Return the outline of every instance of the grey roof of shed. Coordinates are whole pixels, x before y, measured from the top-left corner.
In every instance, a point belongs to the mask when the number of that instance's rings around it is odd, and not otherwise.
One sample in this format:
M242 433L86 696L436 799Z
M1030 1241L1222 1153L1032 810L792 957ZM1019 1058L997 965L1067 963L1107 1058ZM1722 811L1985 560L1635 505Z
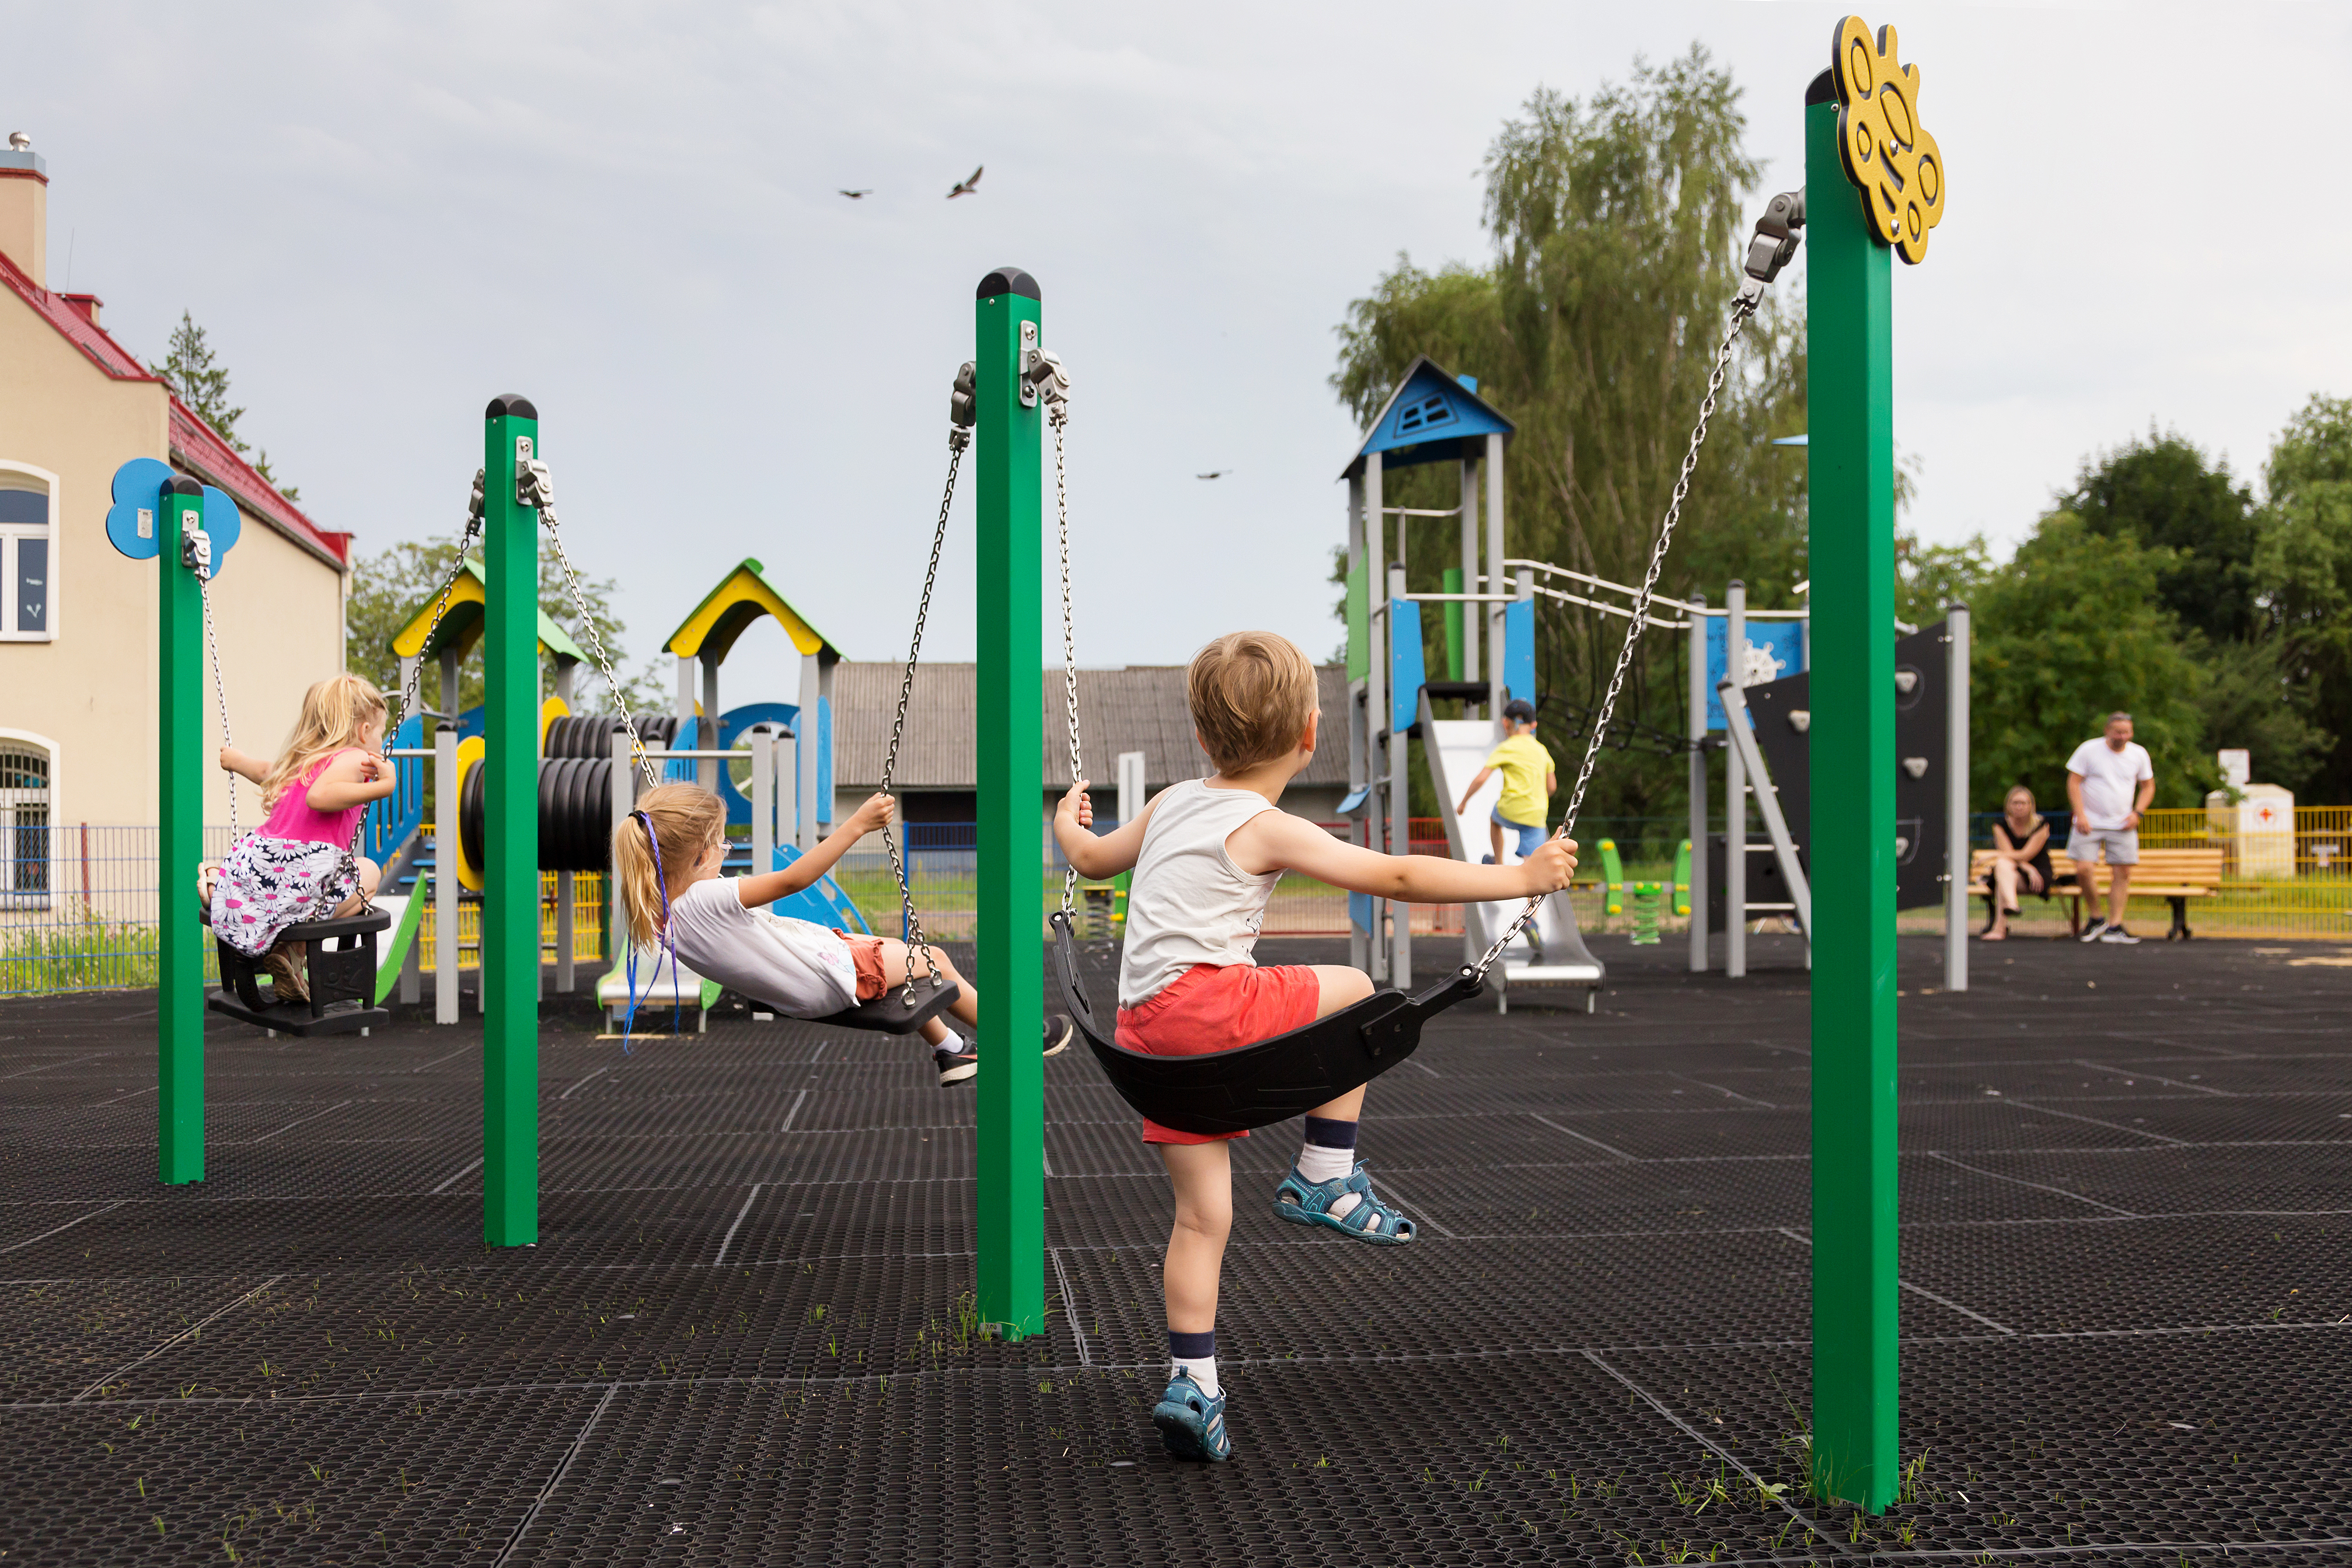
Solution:
M1213 768L1192 737L1182 665L1079 670L1077 678L1084 752L1090 778L1102 786L1115 782L1118 755L1129 751L1144 752L1149 789L1211 774ZM971 664L922 664L916 674L895 781L900 788L971 789L976 786L976 666ZM904 666L845 661L835 667L833 695L835 779L838 788L870 788L879 784ZM1304 786L1346 784L1347 680L1342 665L1318 668L1321 723L1317 757L1297 781ZM1058 792L1069 785L1063 671L1046 670L1044 690L1045 788Z

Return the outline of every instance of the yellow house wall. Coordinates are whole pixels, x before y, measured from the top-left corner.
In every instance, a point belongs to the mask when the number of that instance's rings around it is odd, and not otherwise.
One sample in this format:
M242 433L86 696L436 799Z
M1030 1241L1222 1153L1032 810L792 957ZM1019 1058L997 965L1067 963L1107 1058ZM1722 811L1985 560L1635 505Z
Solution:
M155 561L130 561L113 549L103 532L112 473L131 457L168 460L168 399L160 384L110 378L14 295L0 296L0 458L54 473L51 623L57 634L50 642L0 642L0 727L40 734L57 746L54 823L151 824L156 821L157 643ZM272 751L289 727L308 683L342 669L342 574L248 513L213 594L235 734L249 751ZM206 822L226 821L226 776L208 768ZM251 788L242 787L240 816L249 826L259 808ZM218 716L206 676L208 734L217 735Z

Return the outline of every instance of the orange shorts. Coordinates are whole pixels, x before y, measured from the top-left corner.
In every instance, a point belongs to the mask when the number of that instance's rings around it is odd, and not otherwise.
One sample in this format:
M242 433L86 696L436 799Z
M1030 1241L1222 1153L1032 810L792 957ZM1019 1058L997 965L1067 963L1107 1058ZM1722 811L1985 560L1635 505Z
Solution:
M1122 1048L1152 1054L1177 1056L1212 1053L1261 1041L1314 1021L1319 1006L1319 980L1312 968L1305 966L1194 966L1136 1008L1118 1009L1115 1040ZM1142 1136L1146 1144L1202 1144L1246 1134L1195 1135L1145 1120Z
M877 999L889 988L890 982L885 973L881 957L882 939L869 935L854 934L835 927L835 932L848 947L856 974L856 1000L860 1003Z

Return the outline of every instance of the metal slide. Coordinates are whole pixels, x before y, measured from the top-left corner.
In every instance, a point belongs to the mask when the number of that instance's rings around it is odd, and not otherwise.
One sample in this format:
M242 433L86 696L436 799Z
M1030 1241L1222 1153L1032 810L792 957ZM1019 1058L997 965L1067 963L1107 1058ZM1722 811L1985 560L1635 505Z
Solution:
M1503 786L1499 777L1490 779L1471 800L1466 820L1458 819L1454 810L1461 787L1476 775L1496 743L1493 725L1487 720L1434 721L1425 690L1420 699L1420 727L1453 857L1475 863L1491 852L1487 824ZM1507 993L1511 984L1581 986L1588 1013L1605 978L1605 967L1586 947L1566 892L1547 897L1532 929L1541 946L1523 936L1511 945L1493 971L1498 1011L1507 1011ZM1476 949L1482 949L1519 914L1520 902L1464 905L1465 919ZM1507 836L1502 864L1518 862L1513 842Z

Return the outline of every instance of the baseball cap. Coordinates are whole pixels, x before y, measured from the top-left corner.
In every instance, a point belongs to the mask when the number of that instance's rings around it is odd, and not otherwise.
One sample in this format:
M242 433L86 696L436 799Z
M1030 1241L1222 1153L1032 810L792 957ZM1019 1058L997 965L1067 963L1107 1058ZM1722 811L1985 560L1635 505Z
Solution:
M1504 715L1507 719L1520 722L1535 722L1538 716L1533 705L1524 700L1514 700L1505 705Z

